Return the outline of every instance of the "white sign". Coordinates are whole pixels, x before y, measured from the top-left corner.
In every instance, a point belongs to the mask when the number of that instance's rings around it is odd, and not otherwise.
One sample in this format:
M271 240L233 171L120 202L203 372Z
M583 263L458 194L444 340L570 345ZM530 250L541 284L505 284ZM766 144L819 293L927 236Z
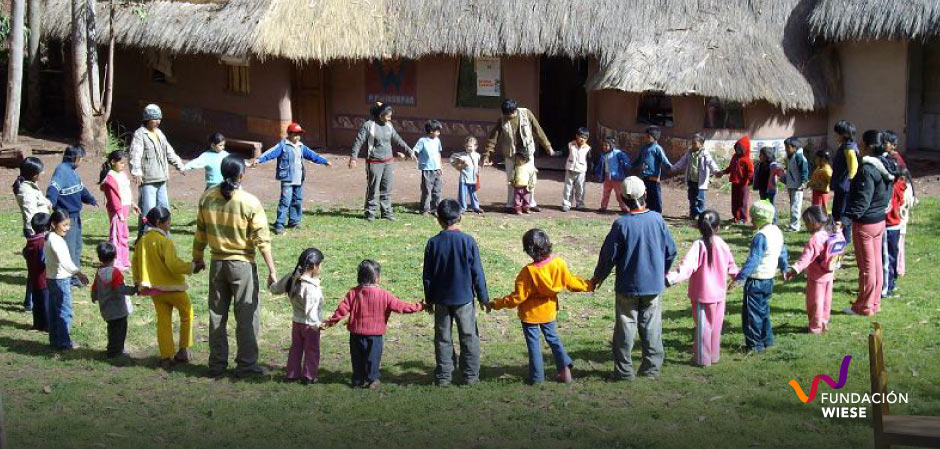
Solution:
M499 97L501 93L500 59L492 57L482 57L474 59L477 84L477 96Z

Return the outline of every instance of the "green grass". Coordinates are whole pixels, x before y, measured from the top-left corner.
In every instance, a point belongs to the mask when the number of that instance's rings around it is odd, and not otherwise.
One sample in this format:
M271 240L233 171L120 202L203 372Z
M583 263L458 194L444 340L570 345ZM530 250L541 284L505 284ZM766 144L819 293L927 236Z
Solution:
M666 360L661 379L612 384L604 381L612 366L609 344L613 317L613 277L595 294L564 294L558 329L576 365L576 382L569 386L550 383L534 387L523 384L528 364L519 324L513 310L478 315L482 344L483 381L479 386L439 389L431 385L433 368L432 320L425 313L391 317L383 361L383 389L377 392L348 389L349 362L346 330L338 327L323 333L320 385L283 384L282 373L290 338L290 307L285 298L262 293L261 361L273 370L264 380L209 379L204 376L207 357L207 273L190 279L195 312L195 364L165 372L157 368L154 314L148 298L136 298L137 309L130 319L128 345L136 360L118 367L103 359L106 328L85 289L76 293L72 337L82 348L61 354L48 349L44 335L27 330L31 317L20 310L26 267L18 253L22 245L18 212L0 212L0 240L9 242L0 259L0 384L10 447L244 447L364 447L739 447L743 446L868 447L872 442L869 419L823 419L817 401L800 404L787 382L795 377L808 392L811 379L822 372L836 377L843 355L853 355L845 392L869 391L867 337L872 319L841 315L855 288L856 270L851 263L837 275L831 331L823 336L807 335L802 280L776 286L771 310L778 345L761 356L745 355L740 325L741 290L730 292L721 363L706 369L689 366L693 324L684 285L669 289L664 297L663 325ZM908 243L909 275L900 282L901 299L888 299L878 319L885 327L885 347L890 389L910 394L910 403L893 406L893 413L936 415L940 410L940 359L937 292L940 237L940 200L928 199L916 209ZM326 255L322 283L330 312L355 279L355 265L366 256L382 261L384 286L406 301L421 300L421 269L424 241L439 230L431 220L400 212L398 222L364 223L355 211L325 210L307 214L302 229L277 238L273 245L279 273L288 273L302 248L317 245ZM479 240L492 296L508 294L517 271L528 260L521 250L520 235L537 224L553 237L557 254L565 258L576 274L590 278L600 245L612 219L518 219L493 214L467 217L463 228ZM104 212L88 210L85 216L85 273L93 274L92 245L107 237ZM175 210L173 237L181 254L190 254L194 210ZM741 263L752 231L733 227L722 233ZM688 225L670 222L682 256L695 235ZM787 235L791 258L801 249L807 235ZM547 377L555 374L547 355Z

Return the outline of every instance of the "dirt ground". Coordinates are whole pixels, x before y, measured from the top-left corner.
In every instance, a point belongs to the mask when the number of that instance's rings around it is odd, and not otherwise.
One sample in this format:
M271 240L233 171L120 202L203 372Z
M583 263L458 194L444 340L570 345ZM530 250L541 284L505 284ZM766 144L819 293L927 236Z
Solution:
M328 167L308 163L304 194L304 209L341 207L353 209L362 209L365 189L365 177L362 160L356 168L350 169L346 165L348 158L343 154L323 154L333 165ZM543 211L528 217L596 217L601 198L601 184L592 181L587 184L586 202L591 211L563 213L560 209L564 171L541 170L535 196ZM392 200L395 205L413 209L420 199L420 174L412 161L397 162ZM940 195L940 155L914 156L907 159L915 178L915 186L919 195ZM481 176L482 189L477 193L487 213L502 213L506 194L506 178L500 167L485 167ZM249 169L242 187L267 203L277 202L279 195L279 184L274 178L274 163L267 163ZM177 206L196 203L204 188L203 171L188 172L185 177L171 169L169 192L171 203ZM687 215L688 205L685 188L677 175L664 182L664 216L681 219ZM725 219L730 209L730 195L726 178L714 180L708 195L707 206L717 210ZM79 172L86 185L93 186L97 181L103 157L88 156L79 168ZM61 154L36 154L46 165L40 184L44 188L60 160ZM66 145L62 141L24 136L23 140L35 149L58 150ZM446 165L444 172L444 198L456 198L457 171ZM10 187L5 187L0 198L0 209L11 210L17 207ZM19 172L15 169L0 168L0 184L10 186ZM786 205L786 195L778 195L777 206L782 210ZM93 194L103 202L103 196L98 188L90 187ZM610 210L617 209L615 198L611 198ZM186 161L198 154L180 154Z

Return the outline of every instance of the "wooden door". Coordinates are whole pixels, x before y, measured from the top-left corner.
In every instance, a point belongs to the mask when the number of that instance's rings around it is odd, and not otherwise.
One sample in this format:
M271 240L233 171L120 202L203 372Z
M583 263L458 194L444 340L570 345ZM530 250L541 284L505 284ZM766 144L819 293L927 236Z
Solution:
M293 120L299 123L307 132L304 140L308 145L327 146L327 126L325 74L324 66L314 63L295 66L293 78L291 98Z

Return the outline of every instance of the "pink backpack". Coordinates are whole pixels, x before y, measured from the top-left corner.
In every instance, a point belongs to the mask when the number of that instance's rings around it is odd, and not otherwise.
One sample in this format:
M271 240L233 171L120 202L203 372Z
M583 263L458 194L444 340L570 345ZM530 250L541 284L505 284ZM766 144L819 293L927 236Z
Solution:
M847 244L845 239L841 232L837 232L829 235L824 245L822 254L816 260L829 272L833 272L841 267L843 258Z

